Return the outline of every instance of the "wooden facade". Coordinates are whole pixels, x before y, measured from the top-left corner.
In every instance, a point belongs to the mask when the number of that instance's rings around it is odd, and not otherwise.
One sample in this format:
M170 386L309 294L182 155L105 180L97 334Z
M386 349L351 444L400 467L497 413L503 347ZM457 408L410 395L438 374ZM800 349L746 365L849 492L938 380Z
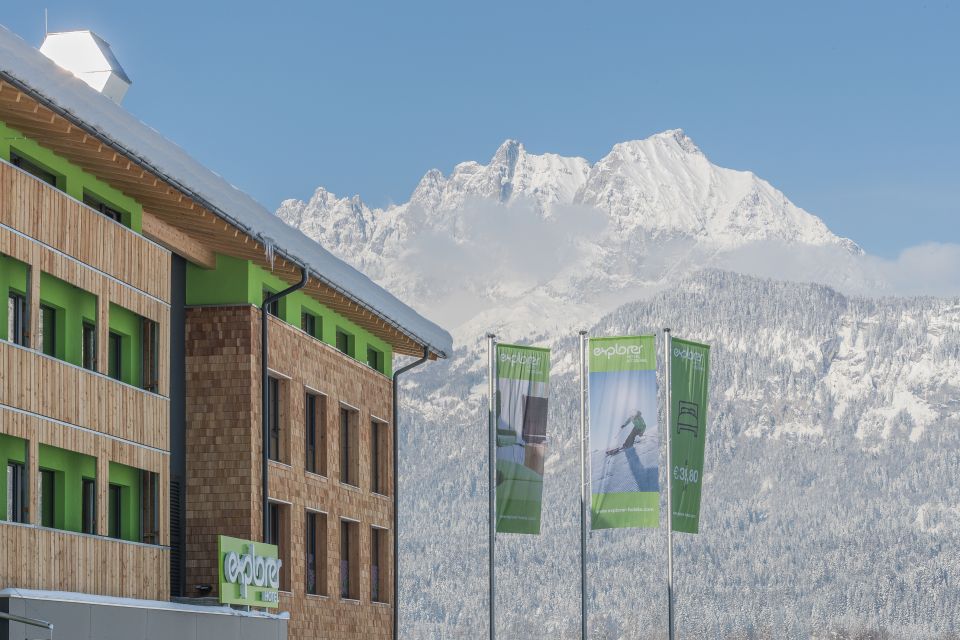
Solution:
M1 586L66 591L161 600L169 598L169 316L171 253L52 187L5 163L0 163L0 252L28 265L29 345L39 333L40 275L46 273L97 296L97 372L40 353L37 349L0 341L0 433L24 439L28 447L26 475L28 483L25 524L0 521ZM96 536L40 526L39 447L43 444L96 458ZM107 377L108 314L111 302L158 323L159 392L155 394ZM109 469L112 462L159 474L159 544L144 544L108 538Z
M270 317L269 369L281 386L281 462L269 461L269 497L284 510L281 555L285 560L284 588L281 592L281 608L290 611L289 635L295 638L383 638L390 637L393 609L389 586L380 595L381 602L371 601L371 542L373 527L385 531L382 542L391 551L381 554L382 583L392 585L392 498L374 493L372 485L371 423L392 424L392 391L390 379L281 321ZM259 466L261 452L260 311L251 306L189 308L187 321L188 453L188 585L217 583L216 536L222 534L259 540L261 535L261 488ZM326 596L306 594L305 549L306 512L325 513ZM323 419L327 476L306 471L305 397L308 393L325 397ZM339 409L346 408L353 414L358 446L356 487L340 482ZM340 598L341 519L358 523L354 566L357 598ZM389 464L392 430L388 429L381 455L386 457L384 487L392 494L393 474Z

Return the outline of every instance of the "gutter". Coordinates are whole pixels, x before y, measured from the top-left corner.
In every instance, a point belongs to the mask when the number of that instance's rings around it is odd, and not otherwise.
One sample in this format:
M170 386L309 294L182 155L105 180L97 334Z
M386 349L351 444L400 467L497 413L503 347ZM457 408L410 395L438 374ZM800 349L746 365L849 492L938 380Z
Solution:
M268 506L269 502L269 412L268 363L268 307L282 298L304 287L308 279L308 270L301 266L301 278L299 282L277 293L268 296L261 305L261 380L262 402L262 450L261 461L262 483L262 540L266 543L271 543L268 536L269 528Z
M428 360L430 355L430 347L425 345L423 356L419 359L394 372L393 379L393 432L392 442L393 446L392 459L393 483L393 611L393 640L398 640L399 602L399 510L399 399L399 376L407 371L419 366Z

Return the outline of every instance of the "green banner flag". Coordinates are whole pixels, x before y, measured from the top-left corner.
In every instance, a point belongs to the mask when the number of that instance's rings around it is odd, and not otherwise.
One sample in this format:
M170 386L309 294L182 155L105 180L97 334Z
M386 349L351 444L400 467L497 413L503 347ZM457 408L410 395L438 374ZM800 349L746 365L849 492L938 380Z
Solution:
M654 528L659 525L659 485L658 466L660 451L660 439L657 406L656 351L654 336L591 338L588 347L591 487L591 529L639 527Z
M707 418L710 346L673 338L670 351L671 365L671 390L670 475L672 499L672 517L673 531L698 534Z
M539 534L540 530L545 450L546 451L550 362L550 349L500 344L496 347L497 392L496 399L496 531L504 533Z

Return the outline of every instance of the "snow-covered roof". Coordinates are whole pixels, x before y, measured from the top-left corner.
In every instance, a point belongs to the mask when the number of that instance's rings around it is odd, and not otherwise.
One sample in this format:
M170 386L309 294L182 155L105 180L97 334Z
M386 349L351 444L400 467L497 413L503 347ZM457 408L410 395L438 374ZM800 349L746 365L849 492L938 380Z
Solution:
M452 352L452 338L448 332L422 316L361 273L332 254L298 230L288 226L263 206L191 157L184 150L78 79L58 66L5 27L0 26L0 74L51 108L103 140L203 205L241 229L286 259L307 269L311 275L378 316L439 357L448 357Z

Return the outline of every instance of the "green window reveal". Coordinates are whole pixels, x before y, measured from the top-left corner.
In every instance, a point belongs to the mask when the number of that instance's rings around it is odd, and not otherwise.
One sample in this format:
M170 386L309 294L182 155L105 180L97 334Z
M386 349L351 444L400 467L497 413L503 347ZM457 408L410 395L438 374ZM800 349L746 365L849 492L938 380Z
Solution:
M123 365L123 336L114 332L110 332L108 336L108 376L117 380L122 380Z
M265 307L268 313L276 317L280 317L280 300L274 300ZM262 294L262 301L264 302L275 293L269 289L264 288Z
M58 357L57 342L57 309L48 305L40 304L40 334L38 337L38 341L44 354L53 357Z
M376 370L376 371L383 372L383 353L372 347L368 347L367 352L367 365Z
M97 334L95 324L84 321L82 328L82 366L89 370L96 370L97 344Z
M8 296L7 317L7 337L9 341L22 346L26 346L27 307L26 302L26 297L18 292L11 291Z
M117 539L122 539L122 526L124 513L123 504L123 487L115 484L110 484L108 491L109 501L108 524L108 536Z
M51 469L44 469L40 468L41 518L41 525L45 527L54 528L62 528L62 525L58 527L57 511L56 506L57 493L56 488L57 472Z
M353 337L348 333L338 328L336 332L336 348L343 353L352 356L352 347Z
M303 311L301 314L301 328L304 332L313 337L318 338L322 336L322 328L320 334L317 333L318 325L318 320L317 316L309 312Z
M95 481L96 477L96 458L64 449L40 444L39 449L40 487L40 521L42 526L77 532L84 532L84 478Z
M82 502L81 506L82 512L82 519L81 528L83 533L90 534L96 534L96 482L94 478L85 478L82 479Z
M28 502L27 491L28 484L27 479L26 462L28 446L26 440L0 433L0 463L4 468L4 472L0 477L0 494L5 498L1 506L0 520L23 523L27 521L27 506Z

